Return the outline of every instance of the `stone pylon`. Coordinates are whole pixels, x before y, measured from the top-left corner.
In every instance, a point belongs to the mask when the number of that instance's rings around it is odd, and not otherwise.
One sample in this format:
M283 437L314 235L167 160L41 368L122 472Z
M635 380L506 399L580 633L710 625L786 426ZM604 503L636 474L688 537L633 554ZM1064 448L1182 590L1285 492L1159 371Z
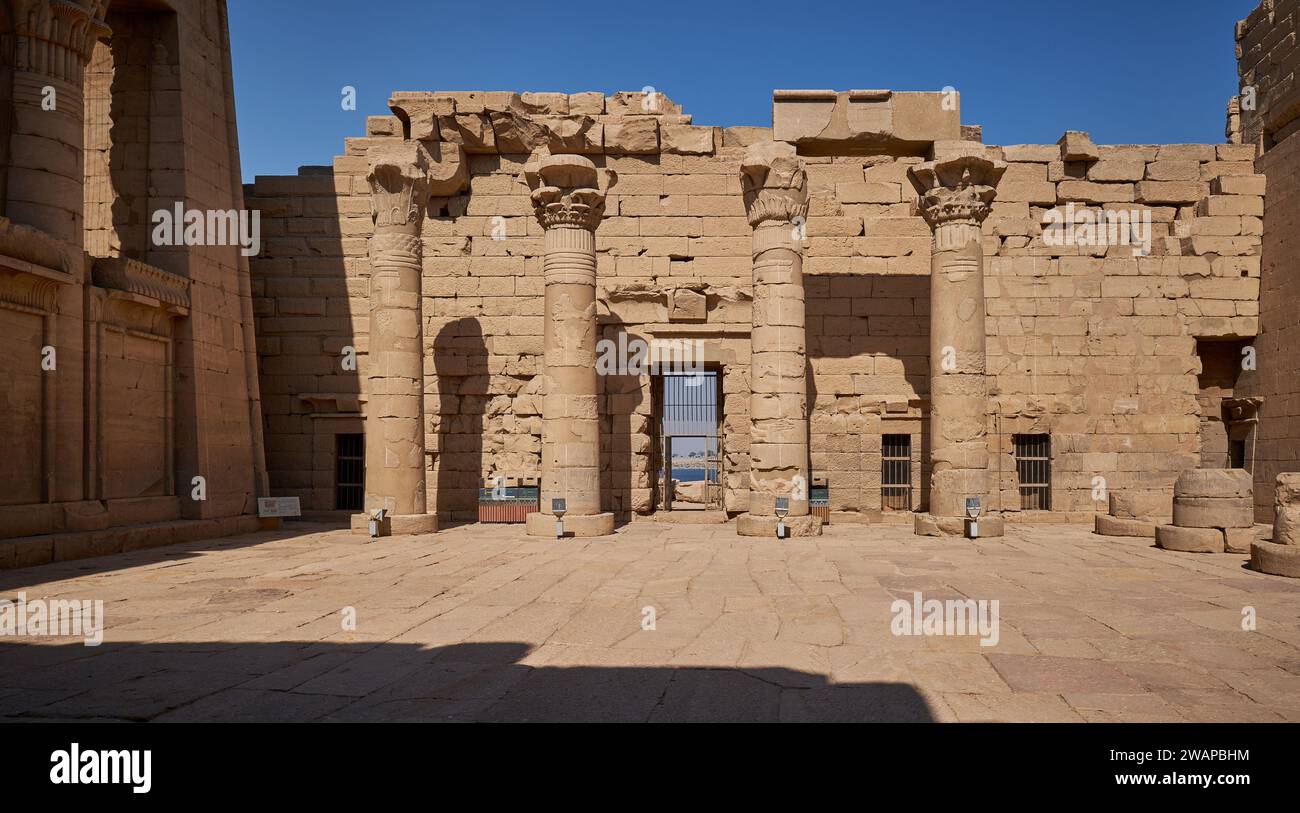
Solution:
M366 452L365 511L385 507L391 516L390 528L382 530L394 533L423 533L437 530L436 514L426 514L426 466L423 398L424 360L421 304L422 256L421 227L429 193L430 156L419 141L373 149L368 177L371 192L374 233L370 243L370 325L368 357L366 361Z
M979 522L979 537L1000 536L1003 532L1002 518L990 515L988 475L988 407L984 283L984 262L981 224L989 213L997 184L1006 168L1004 163L987 159L980 144L961 144L936 160L913 166L908 173L920 196L919 210L933 230L930 307L930 475L929 514L916 514L915 533L927 535L964 535L967 497L979 497L984 513Z
M802 275L802 244L807 213L807 179L803 164L792 145L782 142L764 142L750 147L741 164L742 191L752 233L752 285L750 490L749 511L738 518L737 530L740 535L772 537L776 534L775 500L780 497L789 499L789 514L784 520L790 536L809 536L821 534L821 520L809 513L809 456L806 366L805 299Z
M12 221L35 227L72 245L83 245L84 182L85 70L97 41L111 34L105 22L108 0L61 2L54 0L15 0L12 7L13 35L12 110L4 114L12 117L12 131L1 193L6 199L6 214Z
M527 531L529 535L554 537L557 529L551 501L558 498L566 500L565 535L588 537L613 533L613 514L601 510L599 392L596 365L596 268L595 233L604 212L606 175L584 156L540 154L525 167L525 177L531 189L536 217L544 231L544 388L542 414L541 511L527 516Z

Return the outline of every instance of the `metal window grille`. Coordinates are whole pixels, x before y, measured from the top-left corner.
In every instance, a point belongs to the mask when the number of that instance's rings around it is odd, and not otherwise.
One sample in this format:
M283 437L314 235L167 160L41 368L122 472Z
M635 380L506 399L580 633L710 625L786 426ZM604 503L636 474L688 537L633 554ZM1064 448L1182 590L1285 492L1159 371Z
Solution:
M882 508L887 511L912 511L911 459L911 436L906 434L887 434L882 436L881 483Z
M1051 459L1050 436L1043 434L1018 434L1013 436L1017 472L1020 484L1020 496L1021 510L1051 510Z
M341 510L361 511L364 507L364 434L337 434L336 439L336 491L335 508Z

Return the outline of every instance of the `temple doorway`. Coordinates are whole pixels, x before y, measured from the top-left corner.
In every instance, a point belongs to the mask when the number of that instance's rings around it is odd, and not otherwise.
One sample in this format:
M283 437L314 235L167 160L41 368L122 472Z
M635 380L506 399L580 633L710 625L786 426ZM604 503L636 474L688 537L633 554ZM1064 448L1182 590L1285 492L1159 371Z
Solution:
M723 498L723 436L721 430L722 377L718 369L707 369L701 372L667 373L655 376L653 394L656 439L654 444L655 508L661 511L719 511L725 508Z

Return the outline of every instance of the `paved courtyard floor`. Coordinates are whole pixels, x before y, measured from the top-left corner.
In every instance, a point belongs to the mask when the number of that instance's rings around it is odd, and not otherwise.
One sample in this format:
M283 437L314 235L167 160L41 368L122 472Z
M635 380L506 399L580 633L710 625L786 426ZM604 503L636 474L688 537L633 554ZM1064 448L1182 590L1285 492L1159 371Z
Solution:
M1154 549L1150 540L1105 538L1077 526L1013 526L1002 539L975 542L919 538L898 526L831 526L822 538L784 541L737 538L733 527L636 523L603 540L528 539L519 526L464 526L431 536L377 541L318 525L0 573L0 598L103 600L104 644L89 648L74 638L0 638L0 720L627 720L1244 721L1300 721L1300 582L1247 571L1244 556L1183 554ZM999 601L997 645L982 647L978 635L895 636L893 602L925 598ZM1243 618L1254 615L1256 629L1243 631Z

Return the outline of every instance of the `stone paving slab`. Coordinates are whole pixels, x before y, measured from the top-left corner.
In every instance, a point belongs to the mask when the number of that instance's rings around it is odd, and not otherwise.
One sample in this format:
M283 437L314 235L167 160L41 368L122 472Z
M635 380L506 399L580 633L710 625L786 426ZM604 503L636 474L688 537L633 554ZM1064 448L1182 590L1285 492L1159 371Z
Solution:
M1300 721L1300 582L1250 572L1245 555L1180 553L1155 549L1147 539L1096 536L1086 526L1009 526L1007 537L977 541L916 537L904 526L831 525L823 536L784 541L737 537L733 526L672 526L640 521L607 538L556 541L526 537L519 526L461 526L430 536L369 540L346 531L300 522L276 531L0 573L0 598L103 600L104 644L89 648L73 637L0 637L0 720L504 720L1205 721ZM998 601L997 641L986 647L978 634L897 635L895 601L912 602L919 591L923 600ZM1243 617L1253 612L1256 628L1243 630Z

